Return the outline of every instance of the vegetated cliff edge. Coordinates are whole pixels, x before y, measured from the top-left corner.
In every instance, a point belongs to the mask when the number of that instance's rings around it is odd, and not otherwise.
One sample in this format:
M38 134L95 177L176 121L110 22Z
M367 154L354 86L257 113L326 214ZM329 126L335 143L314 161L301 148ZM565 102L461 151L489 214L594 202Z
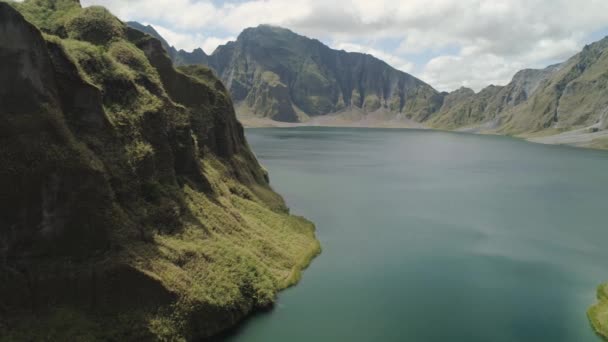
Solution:
M598 286L597 292L597 296L598 302L588 310L588 316L590 320L592 326L597 334L605 340L608 341L608 283Z
M249 149L226 89L204 66L175 69L159 41L129 28L100 6L82 9L77 0L27 0L22 3L0 3L0 203L0 337L8 341L37 340L63 341L194 340L207 337L229 328L253 310L271 305L278 291L297 282L301 270L319 250L312 223L289 214L281 197L270 189L267 175Z
M332 50L319 42L277 27L263 25L256 28L246 29L235 41L219 47L213 54L207 55L201 50L194 53L180 52L183 57L173 58L176 64L184 63L184 56L192 63L209 65L228 85L244 118L251 124L283 126L295 122L317 125L346 125L396 127L419 124L431 128L478 133L514 135L536 142L608 149L608 37L586 46L583 50L566 61L543 69L525 69L518 72L506 86L491 85L476 93L472 89L462 88L449 93L440 93L421 82L393 82L397 79L413 79L371 56ZM608 338L608 295L604 284L598 292L599 303L589 310L589 316L596 330L601 336ZM162 39L153 27L130 23L135 28ZM347 95L351 94L350 100L344 101ZM414 84L413 88L403 86ZM251 116L262 120L252 120Z
M168 42L150 25L143 25L137 22L125 22L130 27L150 35L153 37L158 39L176 66L191 65L206 65L209 61L209 56L200 48L195 49L191 52L188 52L182 49L178 50Z
M191 53L176 50L165 43L176 64L203 64L209 66L222 79L233 96L240 118L248 125L285 125L292 124L342 126L421 127L482 133L516 135L538 142L602 148L608 148L608 38L589 45L566 62L538 70L526 69L516 73L511 82L504 86L491 85L477 93L470 89L462 88L450 93L437 91L427 84L408 74L395 69L371 55L333 50L316 40L305 37L283 28L262 25L244 30L235 41L219 47L209 56L199 49ZM153 27L130 23L134 27L162 39Z

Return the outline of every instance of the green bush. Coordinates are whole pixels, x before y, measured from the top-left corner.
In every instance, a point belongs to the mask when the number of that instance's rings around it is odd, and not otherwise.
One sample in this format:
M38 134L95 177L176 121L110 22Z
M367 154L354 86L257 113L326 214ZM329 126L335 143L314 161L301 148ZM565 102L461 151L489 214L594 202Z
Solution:
M117 61L122 64L138 72L151 72L154 70L151 66L148 60L142 51L138 49L133 45L125 41L118 41L111 44L108 50L109 54Z
M66 21L75 16L81 11L79 4L73 0L26 0L21 3L13 2L9 3L23 14L26 19L38 27L43 31L65 37L65 30L64 28Z
M116 61L136 73L138 79L145 79L152 83L158 88L162 87L159 74L156 69L152 66L142 50L139 49L129 42L122 40L120 41L112 42L108 50L109 55Z
M67 21L66 26L67 34L69 38L86 41L96 45L105 45L115 39L119 39L124 37L124 24L121 22L103 7L93 6L84 9Z
M129 81L134 78L133 73L125 66L115 61L110 54L106 53L102 47L93 45L89 43L75 40L64 40L63 43L64 48L68 55L74 59L82 73L94 84L101 87L102 82L110 80L118 80Z

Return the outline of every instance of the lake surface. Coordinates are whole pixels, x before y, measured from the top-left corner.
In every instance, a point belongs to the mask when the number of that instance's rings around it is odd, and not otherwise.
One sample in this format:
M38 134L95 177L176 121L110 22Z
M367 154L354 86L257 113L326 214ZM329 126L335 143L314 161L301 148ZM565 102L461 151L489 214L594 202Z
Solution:
M575 342L598 341L586 320L586 308L595 301L595 287L608 279L608 158L607 152L534 144L503 137L409 130L312 128L250 129L247 134L250 144L263 165L269 170L273 187L285 197L293 213L305 216L316 223L324 254L315 259L298 286L282 293L274 311L252 318L227 340L249 342L349 341L476 342L528 341Z

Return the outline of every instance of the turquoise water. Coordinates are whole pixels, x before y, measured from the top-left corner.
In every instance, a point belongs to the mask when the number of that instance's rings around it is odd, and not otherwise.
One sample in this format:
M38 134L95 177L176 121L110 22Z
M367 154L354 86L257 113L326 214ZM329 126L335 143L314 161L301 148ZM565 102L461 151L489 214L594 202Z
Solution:
M285 197L292 211L315 222L324 251L313 263L298 286L282 293L274 311L251 318L228 341L256 342L341 341L487 342L528 341L575 342L598 341L586 321L585 310L594 301L595 287L608 278L608 152L533 144L508 138L410 130L298 128L294 129L247 129L249 142L263 165L269 170L273 187Z

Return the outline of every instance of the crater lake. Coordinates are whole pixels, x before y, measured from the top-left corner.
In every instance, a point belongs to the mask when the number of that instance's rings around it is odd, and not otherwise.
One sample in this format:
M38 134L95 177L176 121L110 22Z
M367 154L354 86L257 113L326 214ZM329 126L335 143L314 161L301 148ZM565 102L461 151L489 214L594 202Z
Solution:
M246 129L248 140L260 161L269 170L272 186L284 196L293 213L304 216L314 221L324 251L304 273L299 285L281 294L273 311L256 315L225 338L229 341L266 342L330 341L497 342L529 341L574 342L598 341L588 322L585 311L595 302L595 288L608 279L608 200L608 152L537 144L511 138L418 130L298 127Z

